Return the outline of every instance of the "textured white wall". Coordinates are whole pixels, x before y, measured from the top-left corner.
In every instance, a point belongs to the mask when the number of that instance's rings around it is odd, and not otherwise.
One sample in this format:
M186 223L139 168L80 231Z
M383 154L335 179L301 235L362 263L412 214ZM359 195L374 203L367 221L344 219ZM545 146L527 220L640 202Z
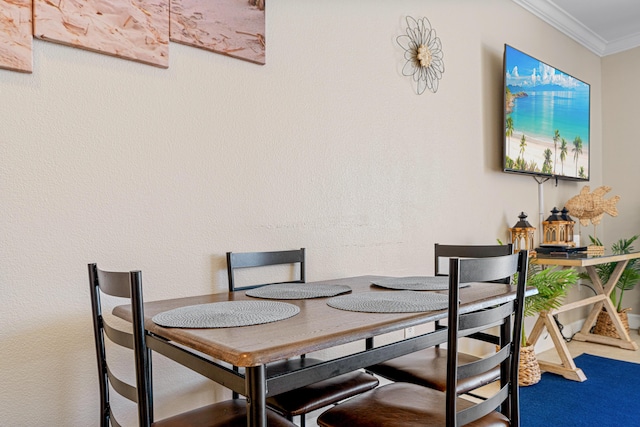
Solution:
M592 84L592 186L602 181L600 59L508 0L293 1L276 0L267 5L267 65L260 66L173 43L170 48L170 68L166 70L36 40L32 75L0 71L0 296L0 424L15 426L97 426L98 394L86 267L92 261L107 269L142 269L146 300L226 290L224 252L307 247L309 280L365 274L407 275L432 273L433 243L491 243L505 238L521 210L537 223L537 186L532 178L501 173L502 51L506 42ZM394 38L403 33L406 15L429 18L443 43L446 70L437 94L414 95L408 78L401 75L403 53ZM160 416L226 395L218 388L162 360L156 360L156 389ZM579 191L581 184L561 182L558 187L545 184L545 212ZM170 399L171 407L159 409Z
M638 166L639 152L636 127L640 113L640 106L637 101L640 97L640 86L637 82L637 73L640 68L640 47L603 58L602 63L603 87L603 142L604 150L603 167L605 171L603 183L612 187L612 191L606 196L617 194L621 196L618 206L619 216L615 218L605 217L607 231L605 244L609 245L621 238L626 238L640 234L640 192L637 187L640 180L640 170ZM631 317L640 314L640 285L632 291L626 292L623 301L625 307L632 307ZM637 240L633 246L640 250L640 241Z

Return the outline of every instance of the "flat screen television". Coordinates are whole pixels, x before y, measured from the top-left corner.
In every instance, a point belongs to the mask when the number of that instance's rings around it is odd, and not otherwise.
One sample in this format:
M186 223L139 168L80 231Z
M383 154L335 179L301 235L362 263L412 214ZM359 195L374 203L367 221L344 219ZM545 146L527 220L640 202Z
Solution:
M504 113L503 118L504 140L504 171L560 179L588 181L590 176L590 85L510 46L505 44L504 59Z

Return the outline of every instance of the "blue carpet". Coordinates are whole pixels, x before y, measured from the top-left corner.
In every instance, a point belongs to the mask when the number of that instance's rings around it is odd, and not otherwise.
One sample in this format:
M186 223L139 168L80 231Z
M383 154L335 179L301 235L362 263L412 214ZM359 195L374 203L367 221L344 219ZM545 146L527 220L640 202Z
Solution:
M544 373L540 382L534 385L520 388L521 427L551 427L556 426L577 427L640 426L640 364L620 361L587 354L583 354L574 359L577 366L582 369L587 378L585 382L576 382L551 373Z

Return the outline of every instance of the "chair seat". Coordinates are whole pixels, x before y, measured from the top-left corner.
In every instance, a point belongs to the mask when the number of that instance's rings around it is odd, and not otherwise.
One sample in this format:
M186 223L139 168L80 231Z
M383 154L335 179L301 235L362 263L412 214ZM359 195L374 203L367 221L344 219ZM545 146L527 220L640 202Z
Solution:
M378 386L379 380L373 376L360 371L356 371L344 374L268 398L266 402L268 406L287 416L295 416L304 414L339 402L372 389Z
M228 401L221 402L196 409L152 423L150 427L246 427L247 423L246 414L246 401L243 399L236 399ZM267 423L269 427L297 427L293 423L281 417L272 411L267 409Z
M331 405L374 388L379 384L379 380L374 376L360 371L356 371L344 374L303 387L267 398L266 404L282 414L290 417L305 414L323 407ZM296 358L267 364L267 375L271 376L311 366L324 361L320 359L307 357L303 358Z
M318 425L322 427L356 426L379 427L415 427L446 426L446 394L440 391L406 383L393 383L375 389L346 401L322 413L318 418ZM510 425L508 419L498 412L495 411L467 425L471 427L506 427ZM458 397L458 409L462 409L473 405L468 401Z
M447 371L447 350L443 348L428 348L423 350L393 359L367 368L367 370L392 381L411 383L442 391L446 391ZM466 393L472 390L490 383L499 378L500 374L499 365L493 369L480 375L459 380L457 393ZM478 357L464 353L459 353L459 366L478 360Z

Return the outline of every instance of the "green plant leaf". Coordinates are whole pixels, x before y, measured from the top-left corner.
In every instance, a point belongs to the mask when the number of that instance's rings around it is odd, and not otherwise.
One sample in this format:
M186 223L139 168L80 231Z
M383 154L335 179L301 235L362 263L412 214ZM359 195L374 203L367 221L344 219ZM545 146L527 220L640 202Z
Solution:
M561 299L566 296L569 287L577 283L579 276L576 270L572 268L564 269L547 268L543 270L539 265L530 263L528 272L527 285L534 287L538 290L537 294L525 298L524 311L525 316L532 316L544 311L549 311L562 305ZM527 339L523 324L522 337L522 344L526 345Z
M525 298L525 316L535 315L541 311L548 311L557 308L561 305L561 300L566 294L569 287L577 283L578 275L575 269L556 269L548 268L539 271L531 276L528 280L527 284L537 288L538 294Z

